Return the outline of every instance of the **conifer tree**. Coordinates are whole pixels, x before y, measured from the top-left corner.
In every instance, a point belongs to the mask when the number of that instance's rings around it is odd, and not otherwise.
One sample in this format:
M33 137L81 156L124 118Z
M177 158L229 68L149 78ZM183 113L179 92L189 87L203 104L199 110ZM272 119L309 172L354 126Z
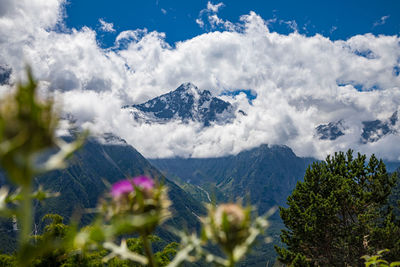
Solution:
M375 252L381 248L376 240L377 232L382 234L382 228L388 225L388 220L392 217L387 206L387 200L395 181L395 177L389 175L383 162L372 155L367 163L367 156L359 154L355 159L353 155L353 150L349 150L346 154L342 152L335 153L333 157L328 156L325 161L313 163L306 171L304 181L298 183L291 196L288 197L288 208L280 207L280 216L288 229L282 230L281 239L287 247L275 247L281 262L294 266L358 266L363 264L362 256ZM387 237L395 240L397 236Z

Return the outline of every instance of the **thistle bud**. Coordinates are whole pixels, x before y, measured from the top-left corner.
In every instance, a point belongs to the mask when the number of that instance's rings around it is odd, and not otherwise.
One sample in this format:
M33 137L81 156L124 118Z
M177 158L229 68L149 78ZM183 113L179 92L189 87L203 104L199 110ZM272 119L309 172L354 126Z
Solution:
M246 209L239 205L235 204L221 204L216 209L212 207L209 210L209 215L204 221L204 232L206 237L218 244L228 253L232 253L235 247L241 245L249 235L250 223L250 209L246 208Z
M223 219L225 215L227 219L227 220L232 227L236 227L241 226L245 218L245 213L243 208L235 204L223 204L217 207L215 214L215 222L217 226L222 227Z

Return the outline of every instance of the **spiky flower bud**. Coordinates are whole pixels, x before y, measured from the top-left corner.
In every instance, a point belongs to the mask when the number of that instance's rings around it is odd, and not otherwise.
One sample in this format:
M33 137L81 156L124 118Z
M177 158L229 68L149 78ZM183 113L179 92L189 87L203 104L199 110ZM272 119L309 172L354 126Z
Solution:
M243 208L235 204L223 204L218 206L215 213L215 222L217 226L222 227L224 217L225 215L229 223L232 227L236 227L241 226L245 218L245 213Z
M216 208L210 207L208 217L204 221L204 230L205 236L221 246L227 253L232 253L235 247L241 245L249 235L250 223L250 208L244 208L237 204L229 203L231 204L221 204Z

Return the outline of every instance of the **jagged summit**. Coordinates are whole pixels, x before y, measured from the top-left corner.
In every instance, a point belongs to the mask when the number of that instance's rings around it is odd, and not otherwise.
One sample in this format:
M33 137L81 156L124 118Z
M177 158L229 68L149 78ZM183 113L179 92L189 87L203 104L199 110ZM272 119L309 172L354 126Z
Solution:
M364 144L376 142L386 135L394 134L398 134L398 130L399 112L395 111L388 119L384 120L380 120L362 121L362 131L360 137L360 143ZM316 134L320 140L335 140L341 136L345 135L346 126L343 119L336 122L331 122L327 124L322 124L316 127Z
M339 137L345 134L344 133L345 128L343 124L343 120L340 120L336 122L331 122L327 124L322 124L317 127L316 126L317 136L322 140L335 140Z
M396 134L397 132L395 127L397 122L398 122L398 111L395 111L389 119L385 120L363 121L363 131L361 137L361 142L364 143L370 143L375 142L382 138L384 136L390 134Z
M197 94L201 93L201 91L197 86L190 82L185 82L187 83L183 83L174 91L178 91L183 92L181 91L188 92L192 92L192 94ZM204 90L208 92L210 91Z
M213 97L210 91L206 90L201 90L196 86L189 82L182 84L175 90L152 99L144 103L125 106L122 108L129 110L135 120L146 123L166 123L173 120L178 120L186 123L190 121L202 122L205 126L209 126L212 122L219 123L226 123L232 120L235 116L235 110L231 104L216 97Z

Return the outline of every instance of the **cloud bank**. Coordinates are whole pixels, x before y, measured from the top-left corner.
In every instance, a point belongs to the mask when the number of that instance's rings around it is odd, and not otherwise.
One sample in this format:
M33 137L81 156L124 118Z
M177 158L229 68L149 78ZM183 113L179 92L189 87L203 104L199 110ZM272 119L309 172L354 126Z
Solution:
M220 19L216 13L222 4L209 6L207 16L212 16L212 20L203 20L203 24L218 25L220 31L209 32L171 46L165 40L165 34L144 29L137 29L121 32L115 40L115 45L107 49L99 47L96 38L96 31L87 27L80 29L67 29L63 24L65 0L5 0L0 3L0 64L13 68L11 81L22 78L26 61L33 66L34 74L40 79L42 90L53 92L62 103L64 112L73 114L81 125L91 128L94 133L113 132L125 139L147 157L206 157L233 154L261 144L285 144L292 148L297 155L321 158L332 152L352 148L363 153L374 153L389 160L400 160L400 128L397 134L390 134L373 143L361 144L362 121L389 118L400 106L400 38L396 36L357 35L347 40L332 41L321 35L307 37L296 32L286 35L268 31L267 21L253 12L242 16L240 22L236 24ZM214 125L205 129L195 123L188 124L174 123L159 125L136 124L120 107L126 104L140 103L172 90L188 80L200 88L210 90L215 96L230 90L250 89L256 92L257 96L250 105L243 93L233 98L224 95L224 99L235 103L248 114L225 126ZM345 135L335 140L319 140L315 135L315 126L341 120L345 125ZM10 89L5 85L0 85L2 93Z

